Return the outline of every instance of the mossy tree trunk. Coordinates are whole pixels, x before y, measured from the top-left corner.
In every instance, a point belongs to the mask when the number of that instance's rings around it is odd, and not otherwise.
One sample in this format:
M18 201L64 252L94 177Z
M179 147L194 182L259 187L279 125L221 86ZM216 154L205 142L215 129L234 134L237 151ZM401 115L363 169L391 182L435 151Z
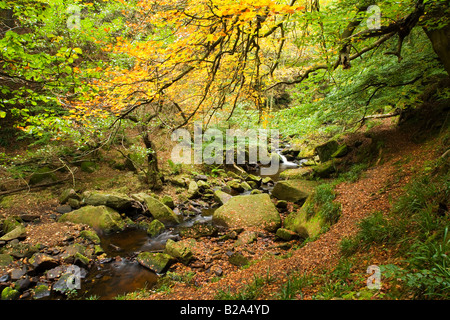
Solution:
M143 139L143 141L147 150L147 171L146 175L148 184L150 189L154 190L158 190L162 187L162 183L158 165L157 155L155 146L148 134L148 127L145 125L140 125L139 130Z
M429 30L425 29L425 31L432 44L434 50L440 59L444 66L446 71L450 76L450 24L443 27L444 28Z

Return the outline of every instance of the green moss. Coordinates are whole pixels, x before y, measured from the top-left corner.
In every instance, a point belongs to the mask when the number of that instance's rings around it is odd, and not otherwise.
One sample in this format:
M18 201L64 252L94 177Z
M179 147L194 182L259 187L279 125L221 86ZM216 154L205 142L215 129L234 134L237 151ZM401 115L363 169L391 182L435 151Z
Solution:
M100 206L96 207L92 206L86 206L79 209L65 214L60 217L59 221L62 222L69 221L75 223L86 224L93 228L109 232L122 230L125 226L125 224L118 212L112 209L105 206Z
M18 299L20 295L19 291L16 290L10 287L5 287L7 288L4 288L1 294L1 299L4 300L14 300Z
M158 235L162 233L165 229L165 225L161 222L159 220L155 219L149 224L147 230L147 234L153 237Z
M169 255L164 253L160 253L142 252L137 257L138 262L145 267L158 273L162 273L166 271L170 266L175 261L173 257Z
M95 244L100 244L100 239L96 232L88 230L84 230L80 232L80 237L81 237L87 240L91 241Z

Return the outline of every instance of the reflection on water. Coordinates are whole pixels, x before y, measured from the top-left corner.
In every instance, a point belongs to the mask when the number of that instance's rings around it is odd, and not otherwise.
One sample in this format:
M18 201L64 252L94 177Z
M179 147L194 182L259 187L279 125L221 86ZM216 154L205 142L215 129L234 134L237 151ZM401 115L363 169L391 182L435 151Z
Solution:
M121 295L145 288L150 288L154 286L158 279L158 275L154 272L142 266L132 258L142 251L160 251L164 250L165 244L168 239L178 237L169 230L157 236L152 238L148 236L145 230L137 228L128 228L123 231L106 235L99 235L101 240L101 245L108 258L91 268L86 278L82 280L80 294L82 298L88 298L92 296L107 300L114 299L117 295Z
M158 281L158 276L153 272L143 267L137 263L138 262L127 259L120 259L122 260L97 265L96 267L92 268L87 276L82 282L80 291L82 298L86 299L90 297L95 296L102 300L109 300L113 299L119 295L121 295L145 288L150 288Z

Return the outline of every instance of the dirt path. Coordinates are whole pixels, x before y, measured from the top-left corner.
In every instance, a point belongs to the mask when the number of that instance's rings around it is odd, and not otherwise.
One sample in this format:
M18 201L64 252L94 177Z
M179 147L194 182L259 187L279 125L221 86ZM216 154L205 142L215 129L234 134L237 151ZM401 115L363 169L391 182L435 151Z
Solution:
M408 183L415 169L420 168L425 160L431 158L432 154L426 146L413 143L408 132L392 129L392 124L387 121L382 125L377 127L373 133L379 139L385 142L381 155L382 160L379 164L368 169L364 176L354 183L342 183L336 187L337 195L336 201L342 203L342 215L338 222L317 240L309 243L297 250L292 250L292 256L285 259L279 259L273 258L261 261L246 269L236 271L226 275L219 281L214 283L208 283L197 289L183 284L177 284L169 294L159 293L152 295L149 299L191 299L198 300L213 299L219 290L237 290L253 280L255 275L265 276L269 270L271 275L277 277L278 284L282 283L288 274L293 271L300 272L317 271L324 267L329 269L336 265L340 257L340 250L339 243L345 237L355 234L358 230L357 225L360 220L375 211L388 211L390 207L390 199L397 197L401 192L403 186ZM265 292L264 298L270 297L270 292Z

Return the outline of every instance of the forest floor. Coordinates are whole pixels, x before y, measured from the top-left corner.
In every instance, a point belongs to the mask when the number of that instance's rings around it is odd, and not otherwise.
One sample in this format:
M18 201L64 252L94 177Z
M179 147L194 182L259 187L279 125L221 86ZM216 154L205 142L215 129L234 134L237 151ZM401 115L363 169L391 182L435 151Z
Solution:
M197 240L198 262L209 260L219 251L222 255L221 265L223 273L219 276L206 272L207 268L188 266L178 263L171 267L170 271L177 274L185 274L190 271L195 276L189 281L171 281L169 290L151 290L142 296L133 296L137 299L170 300L188 299L197 300L220 299L219 294L235 295L249 287L257 277L268 280L258 294L257 299L279 299L280 289L294 275L323 274L328 272L338 265L341 257L340 241L358 233L358 223L364 218L376 211L389 212L392 203L403 191L403 187L410 182L413 177L420 172L426 162L437 158L436 141L439 137L430 137L425 141L417 142L416 131L396 125L396 119L384 119L376 126L370 129L364 128L343 138L348 145L353 145L355 141L367 141L369 136L373 141L382 142L372 164L356 182L341 182L334 187L337 195L335 201L341 204L342 214L339 220L315 240L302 243L298 241L290 250L275 248L277 243L274 235L260 237L252 244L243 246L238 250L251 252L252 259L250 265L240 268L227 263L226 254L234 250L233 240L217 242L217 238L202 238ZM7 209L0 209L0 216L20 215L24 214L40 216L41 223L28 226L26 242L33 244L41 243L49 247L60 245L65 239L75 236L79 233L79 226L72 224L62 224L55 221L52 214L59 205L56 195L60 193L61 185L39 191L26 193L13 197ZM119 186L136 187L133 191L138 192L140 187L136 177L131 173L113 172L107 165L92 174L77 173L78 184L82 184L82 189L94 189L101 190ZM362 290L365 286L365 282L360 280L368 277L366 271L368 266L395 262L395 249L388 249L375 245L359 260L364 262L352 267L351 271ZM318 291L317 286L311 285L304 289L297 299L315 299ZM164 188L159 194L169 194L176 197L175 188ZM350 159L354 154L350 153L347 158L357 164L357 159ZM379 294L389 287L384 286Z
M416 172L421 169L426 161L436 157L432 140L421 143L414 142L413 133L407 129L401 129L395 125L391 119L387 119L371 130L371 135L379 141L384 141L384 147L380 148L380 153L375 165L369 168L360 179L355 182L344 182L337 185L335 190L337 194L335 201L342 204L342 214L338 222L316 240L309 242L297 249L290 249L290 256L286 255L282 258L275 256L263 259L246 268L227 273L218 282L193 282L197 285L177 283L168 291L155 293L147 299L191 299L198 300L217 299L218 292L238 293L251 283L257 276L270 280L259 295L257 299L271 299L275 298L281 287L293 273L298 274L318 273L330 270L337 265L341 256L340 247L340 241L355 234L358 230L358 224L363 218L376 211L388 212L394 199L401 195L403 187L409 182ZM358 275L357 278L368 277L366 271L368 266L381 264L394 259L392 252L374 247L366 260L366 264L354 267L353 273ZM317 291L313 287L306 290L296 298L311 299ZM357 139L363 137L363 132L350 135L347 139Z

